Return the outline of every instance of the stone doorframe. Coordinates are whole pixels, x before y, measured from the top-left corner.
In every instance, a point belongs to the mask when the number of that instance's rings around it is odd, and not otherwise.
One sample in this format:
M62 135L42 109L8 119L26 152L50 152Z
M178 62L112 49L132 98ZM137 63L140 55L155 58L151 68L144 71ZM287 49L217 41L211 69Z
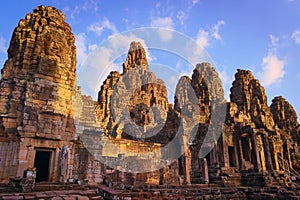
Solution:
M49 166L49 176L48 181L53 181L57 179L55 177L56 173L54 173L55 168L55 164L58 163L54 161L56 161L56 153L57 155L56 150L58 149L52 148L38 147L34 147L34 153L33 166L34 164L36 153L38 151L50 152L51 154L50 153Z

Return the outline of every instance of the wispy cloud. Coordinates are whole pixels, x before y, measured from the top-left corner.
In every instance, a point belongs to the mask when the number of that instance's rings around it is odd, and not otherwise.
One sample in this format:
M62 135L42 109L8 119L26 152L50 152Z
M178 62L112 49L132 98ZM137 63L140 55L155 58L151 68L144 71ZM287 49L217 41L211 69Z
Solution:
M183 9L178 10L176 14L176 19L179 21L180 25L185 25L186 20L188 19L192 9L201 1L199 0L192 0L188 1L185 2L187 2L187 6Z
M222 19L215 24L213 26L210 32L205 30L201 28L199 30L196 38L196 42L199 47L199 49L204 49L210 45L209 41L212 39L221 40L222 38L220 34L219 33L219 28L220 26L225 24L225 23Z
M284 65L285 67L285 61L281 59L277 56L278 44L279 38L275 37L274 35L270 35L271 44L269 48L268 53L265 57L263 57L261 66L262 70L258 72L258 76L262 82L263 85L267 87L268 86L275 83L279 83L284 76L285 74Z
M201 1L199 0L192 0L192 5L195 5L199 3Z
M225 25L225 21L224 20L220 20L215 24L213 26L211 32L212 37L218 40L221 40L222 38L219 32L219 30L220 26Z
M64 12L70 16L70 18L74 19L74 18L82 12L92 12L90 11L97 12L99 9L99 0L87 0L85 1L84 1L80 4L74 5L76 6L72 8L68 6L63 8Z
M300 29L296 29L298 30L295 30L292 34L291 38L295 41L296 44L300 44Z
M100 22L91 25L88 27L88 31L94 32L95 33L100 36L105 29L112 31L113 35L114 34L118 32L114 24L111 22L106 18L105 18L99 23Z
M151 27L156 27L160 28L173 29L174 26L173 21L171 17L158 17L151 20ZM170 41L168 40L172 39L172 32L168 31L164 31L163 29L161 30L159 30L159 32L160 36L163 41Z
M1 53L5 53L6 51L6 47L5 43L6 43L5 39L1 36L0 37L0 51Z
M77 4L76 4L74 8L73 8L69 6L64 7L63 10L63 11L67 13L71 12L70 13L71 18L74 18L77 14L78 16L81 12L85 12L90 11L88 12L94 11L92 12L97 12L99 8L99 0L87 0ZM70 3L69 5L71 5Z
M99 3L99 0L86 0L88 1L84 1L84 5L83 5L82 9L86 11L92 10L96 12L99 10L99 5L98 7Z
M187 16L187 15L184 11L180 10L177 12L176 18L180 21L181 26L182 25L184 25L184 22Z
M269 49L269 52L273 54L276 54L279 46L278 42L279 44L279 38L271 34L269 35L271 42Z
M222 19L215 24L211 26L213 27L207 30L206 30L202 28L199 29L197 35L195 39L195 42L196 44L192 50L190 48L189 51L191 52L189 56L188 55L190 62L191 60L192 65L196 66L199 62L207 61L208 62L207 58L208 58L206 51L206 49L210 46L212 41L215 40L221 40L222 37L221 36L219 33L219 28L220 26L225 24L225 23Z

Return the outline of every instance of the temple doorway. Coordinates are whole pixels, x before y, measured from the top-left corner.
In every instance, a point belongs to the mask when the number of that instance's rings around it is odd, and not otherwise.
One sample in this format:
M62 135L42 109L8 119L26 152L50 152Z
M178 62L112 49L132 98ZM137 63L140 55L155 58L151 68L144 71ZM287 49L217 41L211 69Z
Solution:
M228 150L229 160L230 167L236 167L237 166L236 161L235 151L234 147L230 146L228 146Z
M34 166L36 169L36 182L49 181L50 164L51 156L52 151L42 150L36 150L35 158L34 162Z

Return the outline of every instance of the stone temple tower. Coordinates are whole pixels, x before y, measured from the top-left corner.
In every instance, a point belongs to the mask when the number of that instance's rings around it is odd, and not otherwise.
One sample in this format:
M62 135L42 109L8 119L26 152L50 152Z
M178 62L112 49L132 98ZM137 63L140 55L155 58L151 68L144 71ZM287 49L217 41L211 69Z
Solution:
M13 176L22 176L24 171L28 168L36 167L37 171L37 177L36 181L57 181L61 179L65 179L71 176L73 163L71 159L73 150L74 128L72 108L72 97L76 79L76 49L74 44L75 39L70 27L65 21L63 13L51 7L39 6L34 10L32 14L27 14L25 18L21 20L13 33L8 52L8 58L1 72L2 76L0 84L0 181L4 181Z

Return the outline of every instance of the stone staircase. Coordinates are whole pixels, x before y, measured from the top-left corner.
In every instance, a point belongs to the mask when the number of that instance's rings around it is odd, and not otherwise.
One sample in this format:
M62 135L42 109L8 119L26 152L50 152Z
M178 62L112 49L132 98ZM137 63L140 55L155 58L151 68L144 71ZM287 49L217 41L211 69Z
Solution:
M196 171L192 174L191 179L191 184L200 184L204 183L203 175L201 171Z

